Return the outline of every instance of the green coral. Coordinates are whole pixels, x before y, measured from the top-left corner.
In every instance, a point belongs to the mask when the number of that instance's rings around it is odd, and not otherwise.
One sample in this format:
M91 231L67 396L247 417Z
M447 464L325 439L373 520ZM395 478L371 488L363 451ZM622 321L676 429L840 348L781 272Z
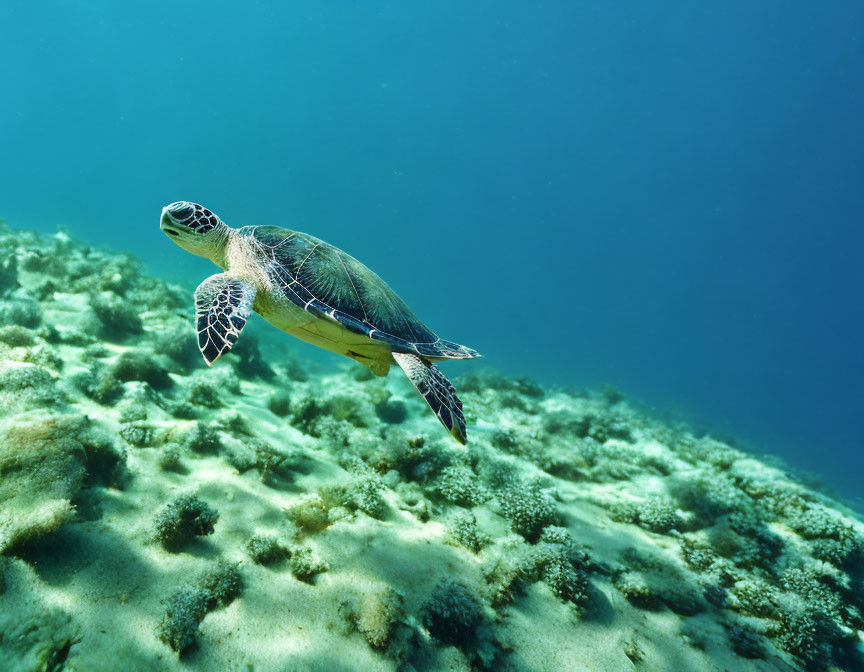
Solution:
M290 420L292 425L302 432L313 437L320 438L321 434L319 423L321 419L325 416L326 410L320 401L313 397L302 398L297 404L292 405L290 412Z
M672 505L664 499L655 497L636 503L617 503L610 511L610 517L619 522L633 523L650 531L660 534L665 534L674 529L679 529L683 527L683 520Z
M87 371L74 375L71 380L72 384L89 398L103 406L111 406L123 393L123 386L110 369L101 363L92 367Z
M251 430L247 421L247 416L236 410L231 409L219 412L214 421L214 426L219 430L230 434L236 437L249 437L254 434Z
M540 538L541 542L559 545L569 548L575 548L574 542L568 530L563 527L555 525L551 525L544 528Z
M261 481L269 485L275 485L284 481L290 482L303 469L304 457L300 451L286 451L275 447L265 441L259 440L250 440L254 450L254 466L259 472Z
M784 549L783 541L775 534L748 516L733 514L708 529L706 536L713 550L717 555L730 561L739 568L748 569L758 568L771 572Z
M68 398L50 371L42 366L12 361L0 362L0 414L9 415L37 409L62 408Z
M36 301L29 299L15 299L10 301L0 304L0 323L10 325L18 325L22 327L33 329L37 328L42 322L43 317L41 307Z
M158 464L162 470L183 473L185 470L182 459L184 455L184 451L183 447L176 443L169 443L161 446L158 458Z
M582 565L575 564L563 546L548 543L540 552L537 561L542 581L547 585L560 600L571 603L579 607L584 607L588 601L590 584L587 573Z
M636 572L623 572L616 577L614 583L615 588L632 604L640 608L652 610L658 609L662 603L656 590L646 581L644 576Z
M213 533L215 525L219 518L218 512L210 506L193 495L183 495L168 504L157 516L155 522L155 534L156 538L166 550L175 551L187 543L192 536L205 536Z
M864 572L864 538L852 526L823 507L812 505L806 505L801 508L787 507L788 525L804 538L808 540L811 551L814 557L829 563L854 576L861 576Z
M355 479L347 491L347 497L344 504L350 508L355 508L374 518L380 518L386 510L387 505L381 493L384 488L381 478L374 474L366 474Z
M434 638L444 644L450 644L459 647L465 647L474 641L477 627L480 623L482 618L481 604L477 596L465 584L452 580L442 580L433 590L422 608L422 621L424 626Z
M729 470L744 454L723 442L709 436L705 436L694 440L685 440L680 443L680 454L682 458L695 464L706 463L718 470L723 471Z
M148 383L154 390L165 390L173 386L173 381L164 366L148 353L141 350L129 350L122 353L111 368L111 373L119 382L139 381Z
M824 507L813 505L809 505L804 508L791 513L788 519L788 525L806 539L826 538L835 539L840 539L847 534L849 526L839 518L833 515Z
M778 642L783 649L802 660L809 666L820 668L825 668L831 663L833 645L839 637L833 622L823 613L817 610L799 608L791 610L786 610L781 613Z
M543 491L537 482L513 481L499 491L497 496L504 516L508 519L514 532L523 536L530 542L536 541L546 526L556 524L559 519L559 514L551 497Z
M91 295L89 299L89 305L97 319L101 328L101 335L110 340L120 340L143 333L143 323L139 314L138 306L131 301L125 300L110 292L104 292Z
M200 624L207 612L208 595L205 591L191 586L186 585L178 588L162 601L166 608L166 612L156 629L156 635L162 642L181 655L194 646L196 642Z
M9 325L0 327L0 341L11 347L22 347L35 345L36 341L36 333L32 330L19 325Z
M683 558L688 565L697 571L704 572L709 570L721 561L719 557L709 546L694 538L689 536L685 536L681 538L680 551Z
M29 365L14 365L10 363L0 367L0 392L11 392L15 393L33 389L37 390L52 387L54 379L49 370L41 366Z
M239 596L243 589L243 581L237 564L221 560L204 571L197 577L195 585L207 594L207 611L220 607L226 606Z
M840 594L840 587L835 584L835 580L830 575L820 574L813 570L806 570L799 568L790 568L784 572L780 579L780 586L785 590L794 594L802 603L820 611L832 618L839 619L845 603Z
M289 562L289 566L293 576L299 580L311 584L315 576L328 570L328 564L317 555L314 550L309 547L301 547L292 551Z
M201 356L194 338L194 334L190 334L188 328L184 325L175 324L168 327L162 332L154 336L151 340L154 353L165 355L185 372L192 370L195 365L199 364Z
M522 557L509 548L501 549L500 547L493 549L497 552L485 561L481 569L486 584L484 593L490 601L493 607L499 608L511 602L514 596L524 585L523 580L526 568ZM531 565L527 565L530 571Z
M212 409L221 408L224 404L218 387L212 382L208 380L198 379L194 379L189 384L186 391L186 400L194 406Z
M459 511L450 516L447 521L446 528L449 535L452 540L475 553L479 552L488 539L478 531L476 518L473 513L466 511Z
M130 423L147 421L148 416L147 408L149 404L146 395L136 395L129 398L125 399L117 405L120 423Z
M236 565L225 561L219 561L198 575L192 585L184 585L177 588L161 602L166 606L166 612L155 630L157 638L181 656L196 645L200 624L208 612L226 606L239 596L243 588L242 578Z
M199 410L187 400L182 399L172 404L169 405L169 411L174 418L191 420L199 418Z
M814 558L831 564L855 576L861 576L864 572L864 539L850 530L850 534L840 539L834 539L826 538L813 540L810 545L811 551Z
M288 549L280 543L277 537L272 535L258 534L249 539L245 545L245 550L248 556L257 564L265 565L274 563L289 556Z
M375 410L376 416L383 422L390 424L401 424L408 418L407 405L401 400L395 400L387 399L375 404Z
M332 420L338 423L347 423L356 427L367 428L370 414L364 407L360 400L347 395L334 395L323 399L315 394L301 398L298 402L291 405L290 416L291 424L303 433L316 438L321 438L326 428L326 420Z
M363 428L368 427L368 421L371 415L358 397L339 394L328 397L323 403L324 413L328 416L340 422L346 422L356 427Z
M119 433L120 437L129 444L136 447L143 447L152 445L155 441L155 435L152 427L145 422L130 422L122 424Z
M300 532L306 534L314 534L322 531L328 527L330 523L328 512L329 506L320 498L316 497L306 499L289 510L289 516ZM340 495L335 502L331 501L331 503L338 506L342 499Z
M387 509L387 504L382 495L385 486L380 476L358 459L350 456L343 465L354 474L347 485L337 485L321 488L320 493L321 497L327 507L342 506L351 511L361 511L374 518L381 518Z
M4 250L0 255L0 296L11 293L18 287L18 261L14 250Z
M222 442L215 427L204 422L197 422L194 428L186 437L186 447L192 451L197 453L208 454L214 454L220 452L222 448Z
M664 605L679 615L692 616L705 610L705 603L700 593L700 589L693 579L693 575L682 570L678 564L662 554L628 548L621 553L621 563L623 567L615 577L613 583L632 604L641 608L656 610Z
M776 589L765 581L757 577L739 580L731 587L730 592L735 599L733 607L744 615L766 618L776 618L778 614L778 606L779 596Z
M64 361L57 351L45 344L36 344L38 345L26 348L21 357L21 361L43 366L58 372L62 370L64 365Z
M385 439L380 465L375 466L381 472L392 469L399 473L401 477L408 481L424 483L432 479L452 462L452 454L434 443L429 442L422 436L414 436L398 432L394 432Z
M746 508L751 508L751 501L749 496L736 486L735 482L727 474L711 473L704 473L697 476L682 476L674 478L670 484L669 491L681 510L692 512L703 525L711 525L721 516Z
M645 657L645 652L635 639L630 639L626 641L625 640L623 649L624 653L629 660L635 665L642 662Z
M258 471L262 482L272 487L277 487L283 484L292 482L297 473L304 469L305 457L299 450L293 450L287 451L276 447L261 439L253 438L244 438L239 441L226 442L226 460L241 473L254 469Z
M454 464L443 469L437 479L433 490L447 502L461 506L468 507L476 506L488 500L491 496L472 469L466 465Z
M354 596L340 604L340 614L360 632L372 648L381 650L386 649L403 614L403 599L401 595L390 587L365 590L361 596Z
M270 411L279 417L285 418L291 411L291 397L289 393L279 390L270 395L267 404Z

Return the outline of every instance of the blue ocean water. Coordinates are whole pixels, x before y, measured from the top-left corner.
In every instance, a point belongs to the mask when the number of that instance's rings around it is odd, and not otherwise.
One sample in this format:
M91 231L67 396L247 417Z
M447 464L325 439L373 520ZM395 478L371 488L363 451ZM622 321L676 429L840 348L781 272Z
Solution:
M611 383L655 406L680 410L805 468L816 470L848 495L860 497L864 463L861 430L864 369L862 288L864 241L864 6L859 2L806 3L764 2L628 4L601 2L222 2L74 3L7 0L0 6L0 215L15 225L51 230L61 223L85 241L133 251L162 276L191 284L211 273L208 263L181 252L157 229L160 206L180 198L204 203L233 226L266 223L304 230L347 250L383 276L439 335L476 347L501 370L566 384Z

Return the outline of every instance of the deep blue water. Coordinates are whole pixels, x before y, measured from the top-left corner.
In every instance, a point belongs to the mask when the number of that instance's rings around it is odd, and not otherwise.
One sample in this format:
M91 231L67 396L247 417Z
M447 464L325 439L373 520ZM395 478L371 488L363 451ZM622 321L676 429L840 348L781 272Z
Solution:
M438 334L477 348L503 370L569 384L611 383L659 407L683 410L800 466L815 469L852 496L861 496L862 443L864 188L864 6L859 0L810 3L770 0L715 3L505 2L211 2L81 3L6 0L0 4L0 214L13 224L51 230L60 222L87 241L133 250L166 278L193 283L212 270L170 243L157 228L160 207L176 199L201 201L233 225L268 223L304 230L346 249L384 276Z

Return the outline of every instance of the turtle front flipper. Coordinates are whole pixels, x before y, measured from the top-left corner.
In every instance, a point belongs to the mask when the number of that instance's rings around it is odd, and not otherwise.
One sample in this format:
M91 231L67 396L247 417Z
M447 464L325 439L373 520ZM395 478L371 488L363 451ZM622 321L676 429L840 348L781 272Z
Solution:
M393 357L442 423L456 440L463 445L467 443L467 433L461 402L457 396L454 387L438 368L428 361L415 354L394 353Z
M210 277L200 284L195 292L196 326L198 337L198 345L206 363L210 366L222 355L230 350L236 342L252 310L256 293L255 286L241 279L221 273Z

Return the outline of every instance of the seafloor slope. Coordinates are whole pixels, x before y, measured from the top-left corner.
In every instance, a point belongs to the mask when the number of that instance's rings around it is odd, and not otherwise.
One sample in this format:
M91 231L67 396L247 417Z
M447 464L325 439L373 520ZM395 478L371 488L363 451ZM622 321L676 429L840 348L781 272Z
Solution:
M191 293L147 276L133 260L56 236L0 228L0 670L426 670L727 670L862 669L861 638L864 619L864 527L857 515L789 475L782 466L648 413L612 392L571 393L497 375L463 375L457 382L467 411L471 441L467 450L451 442L402 375L376 380L351 362L341 374L316 374L288 355L262 357L253 334L244 334L236 350L208 371L199 357L191 330Z

